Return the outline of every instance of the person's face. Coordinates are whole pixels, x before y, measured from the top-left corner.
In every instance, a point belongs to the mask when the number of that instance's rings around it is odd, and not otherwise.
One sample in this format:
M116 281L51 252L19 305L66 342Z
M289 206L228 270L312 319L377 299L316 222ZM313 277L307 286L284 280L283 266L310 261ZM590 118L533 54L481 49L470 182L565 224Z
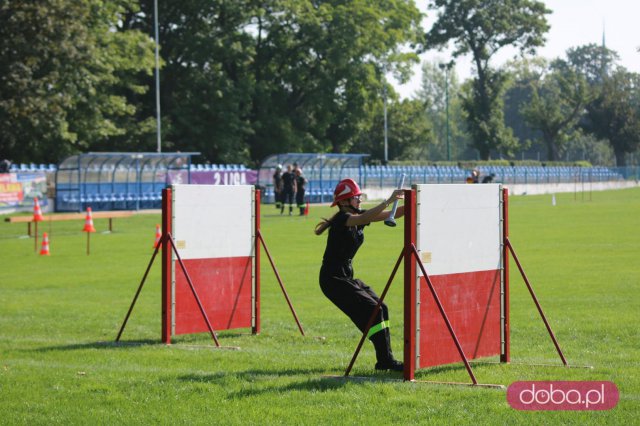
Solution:
M357 196L351 197L349 200L349 202L351 206L357 208L358 210L361 202L361 196L359 195Z

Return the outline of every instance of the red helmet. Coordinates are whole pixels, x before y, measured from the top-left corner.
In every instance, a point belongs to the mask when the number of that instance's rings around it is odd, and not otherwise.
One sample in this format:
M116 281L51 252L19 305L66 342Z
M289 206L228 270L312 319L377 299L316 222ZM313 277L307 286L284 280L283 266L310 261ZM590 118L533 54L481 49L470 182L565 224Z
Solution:
M361 195L362 193L357 183L353 180L348 178L340 181L337 185L334 191L334 198L333 202L331 206L335 206L339 201L348 199L355 196Z

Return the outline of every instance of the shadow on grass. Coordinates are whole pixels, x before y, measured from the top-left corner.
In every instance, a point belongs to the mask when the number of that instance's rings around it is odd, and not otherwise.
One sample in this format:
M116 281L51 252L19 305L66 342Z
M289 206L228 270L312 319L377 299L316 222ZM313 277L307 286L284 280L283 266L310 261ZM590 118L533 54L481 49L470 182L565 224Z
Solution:
M343 371L336 372L332 375L327 374L327 370L323 368L305 368L295 369L290 368L279 370L253 369L242 371L215 372L202 374L191 374L179 377L178 379L186 382L201 383L217 383L225 381L251 383L251 386L235 391L229 392L228 397L233 398L245 398L264 394L287 393L292 391L325 392L338 390L344 388L347 384L360 386L370 383L387 383L403 381L401 374L387 373L378 372L364 376L351 376L345 379ZM295 381L279 385L273 384L278 380L291 380ZM306 376L306 378L295 380L297 376Z
M113 340L111 341L102 341L79 343L62 345L48 346L35 349L37 351L57 351L110 348L122 348L148 346L154 346L181 349L187 349L191 350L196 349L209 349L213 350L218 349L232 349L236 350L241 348L234 346L224 346L224 340L244 336L251 336L250 333L228 333L221 336L217 336L221 344L221 348L217 348L213 340L203 341L205 340L183 339L172 339L172 344L168 345L157 339L121 340L117 342Z
M320 368L302 368L298 369L289 368L280 370L252 369L241 371L214 372L203 374L191 374L179 377L178 379L186 382L201 383L214 383L229 380L233 382L239 381L253 384L250 387L228 393L229 398L242 398L277 392L302 391L317 392L323 392L336 390L346 386L347 380L321 375L326 374L327 370ZM276 380L285 380L294 379L300 376L308 376L306 378L282 385L273 385Z
M64 351L79 350L92 349L115 348L125 348L145 346L168 346L158 340L150 339L144 339L146 340L128 341L122 341L118 342L112 341L102 341L81 343L62 345L41 347L33 350L40 352L55 351Z

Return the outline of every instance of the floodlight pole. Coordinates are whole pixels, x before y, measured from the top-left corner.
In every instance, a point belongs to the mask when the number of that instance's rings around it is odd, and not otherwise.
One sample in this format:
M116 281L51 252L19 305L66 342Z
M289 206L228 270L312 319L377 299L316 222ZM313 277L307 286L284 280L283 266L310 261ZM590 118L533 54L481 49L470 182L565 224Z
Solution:
M446 114L446 137L447 157L447 161L451 161L450 138L449 111L449 73L454 63L455 62L451 61L446 64L439 64L439 67L445 71L445 92Z
M157 0L154 0L154 21L155 43L155 78L156 100L156 112L157 134L157 152L161 154L161 120L160 97L160 86L159 63L159 42L158 19L158 5Z
M387 67L386 63L383 67L383 77L382 81L383 85L383 104L384 126L384 165L388 164L388 132L387 109L387 92L386 77Z
M388 135L387 112L387 94L386 83L383 88L383 92L384 124L384 164L386 165L388 162Z

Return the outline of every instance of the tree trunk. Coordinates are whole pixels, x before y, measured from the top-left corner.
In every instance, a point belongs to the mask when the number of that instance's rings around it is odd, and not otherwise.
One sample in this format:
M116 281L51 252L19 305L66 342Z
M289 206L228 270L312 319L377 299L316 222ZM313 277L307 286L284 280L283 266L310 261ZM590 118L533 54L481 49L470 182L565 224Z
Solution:
M614 152L616 160L616 166L619 167L625 167L626 165L626 152L622 150L614 150Z
M553 140L546 140L545 143L547 147L547 160L550 161L557 161L558 154L556 145L554 144Z
M485 161L491 160L490 159L490 148L489 148L487 143L483 143L485 144L478 144L476 145L476 149L478 149L480 160Z

